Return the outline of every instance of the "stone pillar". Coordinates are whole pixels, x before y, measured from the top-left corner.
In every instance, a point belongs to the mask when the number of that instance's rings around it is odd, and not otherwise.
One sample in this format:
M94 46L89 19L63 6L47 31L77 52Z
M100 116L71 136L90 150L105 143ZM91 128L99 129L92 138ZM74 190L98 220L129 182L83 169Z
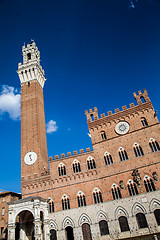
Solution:
M20 240L25 240L25 232L23 228L23 224L20 224Z
M91 234L92 236L92 240L99 240L100 238L100 234L99 225L97 224L93 224L95 225L90 225Z
M44 223L44 239L46 240L50 240L50 236L49 225L49 219L45 219L43 223Z
M8 240L15 240L15 223L10 223L12 224L8 224Z
M41 240L41 231L40 218L36 218L34 221L34 230L35 234L34 237L35 235L35 240Z
M65 230L60 230L62 231L57 231L57 239L64 240L66 240Z
M74 238L76 240L82 240L83 239L82 232L82 228L81 227L75 228L77 227L73 228Z

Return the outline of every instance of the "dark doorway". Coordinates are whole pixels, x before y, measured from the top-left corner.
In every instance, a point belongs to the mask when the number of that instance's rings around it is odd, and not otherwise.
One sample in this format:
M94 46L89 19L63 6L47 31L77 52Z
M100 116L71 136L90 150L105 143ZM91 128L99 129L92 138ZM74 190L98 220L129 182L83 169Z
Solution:
M73 228L69 226L65 228L66 232L67 240L74 240L73 229Z
M57 240L57 234L56 230L52 229L50 231L50 240Z

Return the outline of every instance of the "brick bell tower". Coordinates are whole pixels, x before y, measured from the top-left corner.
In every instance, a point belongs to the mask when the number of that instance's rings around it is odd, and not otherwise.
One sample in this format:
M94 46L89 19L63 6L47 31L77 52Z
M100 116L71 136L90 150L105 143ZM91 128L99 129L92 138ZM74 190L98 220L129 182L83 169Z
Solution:
M40 64L40 53L34 41L30 41L32 42L26 46L22 46L23 59L23 63L19 63L18 68L18 74L20 79L21 85L21 182L23 187L23 183L30 182L35 178L37 178L48 172L48 159L47 146L46 135L45 120L44 109L43 90L44 84L46 80L44 75L44 71Z

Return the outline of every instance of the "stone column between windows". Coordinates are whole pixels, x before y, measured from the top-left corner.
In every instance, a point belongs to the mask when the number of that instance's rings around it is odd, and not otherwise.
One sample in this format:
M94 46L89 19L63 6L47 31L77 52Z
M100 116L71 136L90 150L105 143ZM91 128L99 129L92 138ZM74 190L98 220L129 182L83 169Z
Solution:
M100 235L99 224L94 224L93 226L91 223L90 227L92 238L92 240L96 240L99 239Z
M16 228L15 223L10 223L12 224L8 224L8 240L15 240L15 226Z
M120 228L119 224L118 219L113 221L108 221L108 226L111 239L117 239L121 231L120 232Z
M34 229L35 235L34 233L35 239L36 240L41 240L41 229L40 218L36 218L34 221Z
M73 228L74 238L75 240L79 240L83 239L82 231L82 227L75 227L77 228Z
M154 214L155 213L147 213L149 214L145 214L146 219L148 224L148 226L150 233L154 233L157 232L157 225L156 220Z
M130 231L131 237L133 234L133 237L136 233L137 234L138 227L136 217L135 216L127 218Z
M64 240L66 240L66 235L65 230L59 230L61 231L57 231L57 239Z
M50 236L49 225L49 219L44 219L44 223L43 221L44 225L44 239L46 240L50 240Z

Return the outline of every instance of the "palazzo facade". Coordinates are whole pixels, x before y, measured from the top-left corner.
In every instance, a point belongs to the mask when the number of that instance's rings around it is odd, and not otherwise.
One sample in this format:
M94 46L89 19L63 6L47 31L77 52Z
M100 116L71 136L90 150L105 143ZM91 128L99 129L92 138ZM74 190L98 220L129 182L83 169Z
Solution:
M58 156L48 158L47 147L43 95L43 90L45 79L44 71L40 64L40 53L34 41L22 47L23 59L23 63L19 63L18 68L18 73L21 84L21 179L22 199L9 203L8 240L75 240L144 239L148 240L155 239L160 239L160 183L159 179L160 161L160 127L156 112L150 100L146 89L133 94L137 104L131 103L129 108L123 106L121 111L117 108L113 114L111 110L106 114L101 114L99 118L97 107L85 112L92 143L93 151L89 148L83 149Z

